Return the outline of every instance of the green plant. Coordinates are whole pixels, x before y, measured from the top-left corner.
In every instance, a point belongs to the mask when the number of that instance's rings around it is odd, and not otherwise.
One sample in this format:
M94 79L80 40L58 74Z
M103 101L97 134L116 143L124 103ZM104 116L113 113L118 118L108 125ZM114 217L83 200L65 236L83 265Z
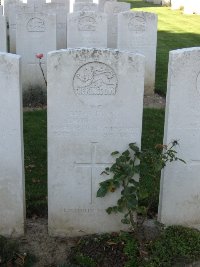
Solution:
M164 230L158 239L152 242L147 245L148 253L148 260L143 262L142 266L154 267L163 266L167 267L176 266L185 266L189 263L200 258L200 232L194 229L187 228L182 226L170 226Z
M144 178L139 175L141 174L150 178L155 187L158 183L157 180L160 179L160 171L165 167L167 162L180 161L184 162L183 160L177 157L177 153L173 148L179 143L175 141L168 146L159 144L153 149L148 149L140 151L137 145L134 143L129 144L129 148L121 154L117 151L111 153L112 156L116 156L116 159L114 163L110 168L108 167L101 173L109 176L110 178L100 183L100 187L97 193L97 197L104 197L107 193L116 191L117 189L122 188L121 192L121 196L118 200L116 206L108 207L106 210L108 214L121 212L125 214L121 221L125 224L130 224L135 230L141 223L142 225L152 204L154 197L154 192L149 193L145 188L141 186L141 180ZM140 222L135 220L135 213L142 215L144 219ZM148 198L148 204L144 206L143 201Z

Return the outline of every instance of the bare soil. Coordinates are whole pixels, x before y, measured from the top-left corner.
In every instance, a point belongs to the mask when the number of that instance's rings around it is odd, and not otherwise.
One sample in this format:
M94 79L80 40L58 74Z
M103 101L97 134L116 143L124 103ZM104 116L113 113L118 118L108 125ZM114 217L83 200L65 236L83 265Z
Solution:
M21 253L24 254L24 253L33 255L36 257L37 261L33 267L57 267L64 263L65 263L71 247L76 245L76 242L79 240L76 238L60 238L50 237L48 234L47 219L41 218L35 219L26 219L25 235L23 237L16 239L19 243L19 248Z

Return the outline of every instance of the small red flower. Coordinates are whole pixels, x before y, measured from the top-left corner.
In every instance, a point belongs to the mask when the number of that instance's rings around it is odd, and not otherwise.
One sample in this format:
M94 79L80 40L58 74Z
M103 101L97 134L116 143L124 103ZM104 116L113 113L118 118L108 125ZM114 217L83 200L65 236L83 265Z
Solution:
M45 56L42 54L36 54L36 58L41 59Z

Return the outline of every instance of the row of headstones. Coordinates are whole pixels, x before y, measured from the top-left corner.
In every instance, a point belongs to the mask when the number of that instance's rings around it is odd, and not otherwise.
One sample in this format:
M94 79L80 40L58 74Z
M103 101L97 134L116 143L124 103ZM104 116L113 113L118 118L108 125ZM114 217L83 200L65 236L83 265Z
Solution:
M194 14L200 15L200 2L196 0L145 0L146 2L150 2L154 4L157 4L165 6L167 5L168 6L170 5L172 10L174 10L183 8L184 12L184 14L189 14L187 15Z
M10 48L11 52L22 56L23 90L33 87L45 87L43 76L38 65L38 59L34 56L38 53L42 53L44 56L42 60L42 66L46 75L46 56L49 51L65 48L85 47L106 48L115 48L143 54L146 58L145 79L145 94L153 94L154 90L155 80L156 51L157 41L157 17L154 13L140 12L133 12L121 13L130 10L130 4L113 1L106 1L104 7L104 13L94 12L96 11L78 12L68 14L67 20L67 10L64 4L60 3L38 4L37 2L33 4L10 4L9 9L9 14ZM82 5L82 3L74 3ZM43 13L39 13L40 9ZM18 14L17 19L15 14Z
M106 214L105 208L114 204L118 197L111 194L102 199L95 198L99 183L108 178L100 174L104 169L112 164L113 160L109 153L116 150L124 151L130 142L136 142L140 148L141 143L145 60L142 55L105 49L70 49L52 52L48 54L48 196L48 216L49 234L57 236L72 236L113 231L124 229L119 216ZM162 175L159 211L159 220L167 225L180 224L192 227L200 227L200 207L199 203L200 187L199 173L200 167L200 47L171 51L169 60L167 102L165 124L164 143L169 144L175 140L180 144L176 147L179 157L185 160L186 164L175 162L166 167ZM25 196L24 180L21 91L20 72L20 56L0 53L0 78L1 82L0 117L0 234L17 236L24 234L25 205L24 194Z
M200 14L200 2L196 0L189 0L191 1L185 0L171 0L171 9L175 10L178 9L183 8L184 12L184 14Z

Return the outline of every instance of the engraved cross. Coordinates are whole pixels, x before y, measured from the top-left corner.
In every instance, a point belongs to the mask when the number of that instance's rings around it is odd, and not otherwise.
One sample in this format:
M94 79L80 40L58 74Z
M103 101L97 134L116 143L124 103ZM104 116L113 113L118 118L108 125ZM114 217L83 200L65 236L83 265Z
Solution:
M81 168L90 168L90 191L91 189L90 204L94 203L93 202L93 182L94 172L95 168L97 168L101 166L108 167L106 166L113 164L111 163L97 163L96 160L96 146L97 142L93 142L90 144L91 156L91 161L92 162L86 163L75 162L76 167Z

